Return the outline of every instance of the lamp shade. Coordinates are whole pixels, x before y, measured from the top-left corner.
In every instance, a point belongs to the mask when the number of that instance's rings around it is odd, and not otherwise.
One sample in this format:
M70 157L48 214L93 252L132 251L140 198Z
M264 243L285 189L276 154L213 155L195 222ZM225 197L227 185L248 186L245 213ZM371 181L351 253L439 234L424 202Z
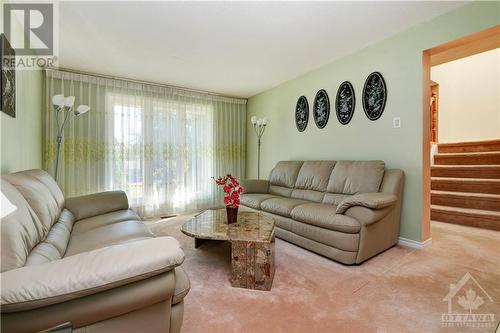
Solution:
M79 116L89 111L90 109L90 107L86 105L79 105L75 111L74 110L74 114L75 116Z
M65 97L64 105L69 108L71 108L74 104L75 100L75 96L67 96L69 97Z
M52 105L53 103L54 108L58 108L64 106L65 100L64 95L60 95L62 94L53 96L52 101Z
M252 124L256 124L257 120L256 116L252 116L251 118L251 122Z

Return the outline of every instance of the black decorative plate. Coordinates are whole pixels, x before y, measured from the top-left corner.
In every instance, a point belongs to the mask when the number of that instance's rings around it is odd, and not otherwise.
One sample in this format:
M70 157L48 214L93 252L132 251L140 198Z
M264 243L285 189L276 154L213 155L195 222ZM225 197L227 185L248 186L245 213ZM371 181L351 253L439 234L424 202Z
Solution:
M321 129L325 127L328 122L330 111L330 105L329 98L327 93L323 88L317 92L314 102L314 109L313 109L315 124L316 122L317 127Z
M369 120L376 120L380 118L384 110L386 102L387 94L387 90L385 82L382 76L379 72L372 72L367 78L364 85L362 98L364 111Z
M355 93L352 85L349 81L345 81L339 86L336 97L336 104L335 102L336 113L338 120L342 125L348 124L352 119L355 107Z
M296 104L295 115L295 120L297 128L299 132L303 132L306 128L308 123L309 113L309 107L307 99L305 96L300 96Z

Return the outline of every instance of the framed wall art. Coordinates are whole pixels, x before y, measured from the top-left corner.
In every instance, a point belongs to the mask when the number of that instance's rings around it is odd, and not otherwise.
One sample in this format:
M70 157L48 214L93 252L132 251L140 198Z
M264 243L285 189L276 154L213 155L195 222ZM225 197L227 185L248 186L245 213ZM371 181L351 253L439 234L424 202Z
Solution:
M1 89L0 102L1 110L12 117L16 118L16 98L15 79L16 74L15 69L7 65L10 61L9 60L15 57L15 52L7 39L4 34L0 34L0 50L1 72L0 85Z
M321 129L325 127L328 122L330 111L330 105L329 98L327 93L324 89L320 89L317 93L314 101L313 112L315 122L317 127Z
M383 76L378 72L372 72L367 78L364 85L362 98L364 111L369 120L374 120L372 121L379 119L383 113L385 107L387 96L387 90L385 82Z
M298 100L297 101L295 111L295 120L296 126L299 132L303 132L306 128L308 123L309 113L309 107L307 99L305 96L300 96Z
M349 81L344 81L339 87L337 92L335 104L336 113L338 121L343 125L347 125L351 120L353 116L355 107L355 94L354 89L352 85Z

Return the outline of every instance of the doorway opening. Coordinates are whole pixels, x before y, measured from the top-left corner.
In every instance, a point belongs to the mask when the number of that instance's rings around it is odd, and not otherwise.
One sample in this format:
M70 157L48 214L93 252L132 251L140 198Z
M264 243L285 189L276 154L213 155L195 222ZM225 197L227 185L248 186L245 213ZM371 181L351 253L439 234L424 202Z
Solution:
M431 220L496 230L500 229L500 25L472 35L423 51L423 200L422 241L430 240Z

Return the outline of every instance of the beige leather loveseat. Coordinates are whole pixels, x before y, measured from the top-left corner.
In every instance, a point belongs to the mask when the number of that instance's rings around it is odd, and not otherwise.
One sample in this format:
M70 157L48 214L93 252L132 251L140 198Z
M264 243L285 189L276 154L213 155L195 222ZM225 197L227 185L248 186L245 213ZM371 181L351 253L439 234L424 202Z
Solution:
M274 217L276 225L276 236L327 257L346 264L358 264L396 244L398 240L400 221L401 199L404 177L403 171L395 169L386 170L384 161L281 161L271 171L269 180L248 180L241 182L246 191L242 194L241 203L250 209L262 211Z
M65 200L62 192L56 183L46 172L39 170L30 170L2 176L1 191L17 209L1 220L1 333L16 332L35 332L68 322L73 326L74 332L180 332L183 314L183 299L190 287L188 278L180 266L184 259L184 254L176 240L170 237L154 237L133 211L129 209L126 194L121 191L104 192Z

